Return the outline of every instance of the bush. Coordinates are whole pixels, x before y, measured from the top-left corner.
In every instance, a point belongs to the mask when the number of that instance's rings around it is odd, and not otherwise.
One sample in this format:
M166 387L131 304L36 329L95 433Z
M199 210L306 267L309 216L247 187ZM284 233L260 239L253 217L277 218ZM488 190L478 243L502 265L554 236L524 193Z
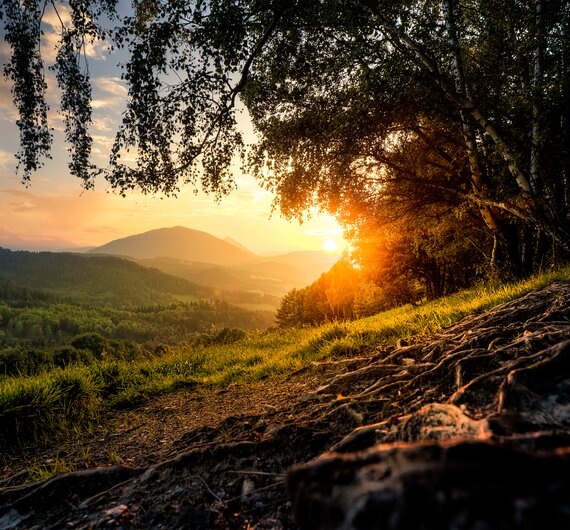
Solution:
M106 338L97 333L86 333L77 336L71 341L71 345L76 348L90 351L96 358L100 359L108 348L108 342Z
M92 352L86 349L77 349L72 346L63 346L54 350L52 360L54 365L58 367L64 367L74 363L85 364L91 364L95 358Z
M225 327L216 333L203 333L199 335L194 339L193 344L196 346L226 345L233 344L245 338L247 334L244 330L235 328L229 328Z

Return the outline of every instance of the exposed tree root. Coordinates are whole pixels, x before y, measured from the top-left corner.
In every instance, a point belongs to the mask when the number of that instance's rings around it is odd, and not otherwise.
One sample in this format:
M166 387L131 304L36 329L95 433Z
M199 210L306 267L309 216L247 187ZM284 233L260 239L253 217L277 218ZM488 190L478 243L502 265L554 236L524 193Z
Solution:
M104 526L223 528L376 528L495 528L570 527L570 513L567 508L570 478L570 282L560 282L487 312L466 318L427 342L387 350L334 365L345 370L289 409L270 410L260 415L229 417L216 428L206 427L186 433L173 449L172 458L145 469L116 468L64 475L29 487L0 487L0 527L98 528ZM303 370L327 370L327 363L317 363ZM283 475L294 463L311 461L291 468L285 485Z

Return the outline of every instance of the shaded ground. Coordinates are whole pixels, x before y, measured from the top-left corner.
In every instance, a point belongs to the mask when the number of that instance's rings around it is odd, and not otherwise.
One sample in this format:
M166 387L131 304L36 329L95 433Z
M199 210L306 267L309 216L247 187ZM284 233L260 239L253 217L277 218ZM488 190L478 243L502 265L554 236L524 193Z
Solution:
M100 455L111 450L125 465L65 474L39 483L18 485L23 476L4 482L0 494L0 528L91 528L114 527L169 528L356 528L569 528L570 516L570 282L560 282L479 316L468 317L429 342L368 353L367 357L334 364L314 365L284 380L268 380L251 387L236 387L220 394L183 392L161 397L144 408L118 413L110 419L110 431L91 441L90 455L108 464ZM61 448L69 460L80 453ZM16 470L13 459L4 472Z
M46 474L65 467L77 470L121 464L138 467L157 463L176 453L180 444L179 440L184 434L204 428L220 429L220 436L230 441L239 427L242 416L268 414L280 409L286 410L309 396L310 392L329 381L336 374L346 370L351 362L341 362L336 363L316 364L295 374L267 379L249 384L235 384L221 390L217 388L183 389L156 397L140 406L111 412L104 419L104 424L93 433L74 439L43 447L32 446L0 454L0 485L8 481L14 484L34 481L42 471Z

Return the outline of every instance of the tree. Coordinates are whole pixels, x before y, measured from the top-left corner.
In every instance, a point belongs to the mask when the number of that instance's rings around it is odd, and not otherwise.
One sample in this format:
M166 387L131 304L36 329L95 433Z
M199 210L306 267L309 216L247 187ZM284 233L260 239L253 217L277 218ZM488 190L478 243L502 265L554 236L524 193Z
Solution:
M520 2L513 0L329 0L196 0L192 2L138 0L132 14L114 28L107 27L104 16L117 19L114 0L70 1L71 21L63 26L55 66L71 149L70 171L90 186L99 170L89 162L90 91L87 74L78 61L86 41L106 37L130 54L123 73L129 88L127 108L104 175L121 194L136 186L146 192L176 192L181 183L199 184L206 190L222 195L233 188L230 165L236 154L246 154L236 120L236 101L241 96L261 140L248 152L247 165L267 188L276 192L276 204L286 216L300 215L313 204L336 214L345 224L358 224L362 204L381 203L384 210L415 212L434 207L461 207L482 224L494 243L489 259L495 271L528 272L544 263L569 257L570 191L568 177L568 27L570 6L567 0ZM20 114L21 147L19 155L26 181L50 149L42 58L39 49L41 19L45 3L39 0L5 0L0 12L13 56L4 70L13 83L14 100ZM138 160L133 167L123 162L123 152L135 148Z

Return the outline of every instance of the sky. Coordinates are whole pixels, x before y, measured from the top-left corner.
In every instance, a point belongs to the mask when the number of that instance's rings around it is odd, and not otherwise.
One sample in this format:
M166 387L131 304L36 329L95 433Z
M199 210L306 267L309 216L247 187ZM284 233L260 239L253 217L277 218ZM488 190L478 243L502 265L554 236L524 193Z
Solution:
M3 76L0 80L0 246L13 249L46 250L71 250L98 246L115 239L162 227L181 226L204 231L221 238L230 237L257 253L275 253L296 250L316 250L338 246L339 251L345 247L341 229L332 217L315 212L303 223L283 220L278 213L271 214L272 195L259 187L252 177L238 173L236 180L237 189L219 203L203 193L195 194L192 188L183 189L176 198L144 195L135 191L124 198L112 193L104 179L97 180L95 190L84 190L79 180L69 174L67 167L68 155L63 140L63 122L58 110L59 93L52 73L46 69L50 126L54 128L52 155L43 168L32 176L31 186L25 187L21 182L21 174L16 174L16 160L14 155L18 149L17 113L12 103L9 83ZM127 91L113 60L101 44L88 47L89 68L92 79L94 116L91 130L94 139L93 162L104 167L124 107ZM44 16L44 39L42 49L48 65L55 57L54 48L59 22L54 11L47 10ZM0 60L4 66L8 59L8 45L2 38L0 45ZM247 116L243 115L242 122L244 132L252 138ZM65 20L65 9L58 4L60 14Z

